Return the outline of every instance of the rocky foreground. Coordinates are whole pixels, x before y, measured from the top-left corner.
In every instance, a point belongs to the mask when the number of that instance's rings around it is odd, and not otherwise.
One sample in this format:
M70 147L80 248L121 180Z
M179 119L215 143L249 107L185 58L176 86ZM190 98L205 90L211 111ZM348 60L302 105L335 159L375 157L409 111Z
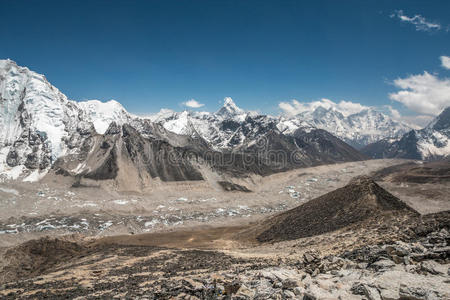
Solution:
M311 200L293 209L242 226L201 227L143 234L130 234L101 237L86 236L78 234L56 238L47 237L28 241L17 246L0 249L0 299L7 299L220 299L450 299L450 210L423 215L384 189L368 176L355 178L343 187Z
M321 254L330 252L321 247L321 238L316 238L318 243L310 245L313 240L297 240L290 245L273 244L275 255L252 255L244 252L189 249L171 249L163 247L112 244L95 242L78 243L67 239L45 238L28 242L7 251L3 256L9 258L8 263L3 263L0 293L1 299L84 299L107 298L136 299L339 299L450 299L449 257L450 251L450 211L403 223L405 227L393 234L383 234L386 229L379 227L373 232L366 231L360 235L353 231L356 227L339 233L336 237L336 254ZM286 255L290 252L300 252L298 256ZM391 223L393 229L400 224Z

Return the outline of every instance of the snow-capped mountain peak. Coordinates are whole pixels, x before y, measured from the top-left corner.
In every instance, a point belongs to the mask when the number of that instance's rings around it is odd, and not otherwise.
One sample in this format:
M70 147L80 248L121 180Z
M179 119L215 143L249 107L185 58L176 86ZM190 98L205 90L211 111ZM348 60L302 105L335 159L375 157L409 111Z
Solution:
M332 107L317 106L310 110L306 110L294 117L305 121L313 126L330 132L356 148L360 148L366 145L384 138L399 138L411 129L408 125L394 120L388 116L372 108L365 108L356 113L345 115L340 111Z
M427 127L427 128L431 128L435 130L450 130L450 106L449 106L442 111L441 114L436 117Z
M77 132L77 129L82 127L89 128L88 124L80 120L81 111L75 102L68 100L66 96L48 82L45 76L36 73L24 67L19 66L11 60L2 60L0 66L0 173L6 173L14 177L19 176L25 168L32 171L30 180L39 176L41 170L47 169L59 157L67 153L69 148L66 142L72 134Z
M245 111L238 107L232 99L231 97L226 97L224 100L224 104L222 108L221 108L217 111L216 115L221 116L225 118L232 118L237 116L241 116L245 114Z
M403 135L401 139L394 141L382 140L372 144L363 149L363 152L374 158L393 158L391 157L399 158L418 159L427 160L438 159L450 156L450 107L446 107L428 126L420 130L412 130Z
M102 102L98 100L90 100L86 101L78 102L78 105L84 112L89 121L93 123L94 126L97 133L102 134L106 131L110 124L114 121L116 124L121 125L129 122L132 118L128 112L124 108L120 103L115 100L110 100L106 102Z

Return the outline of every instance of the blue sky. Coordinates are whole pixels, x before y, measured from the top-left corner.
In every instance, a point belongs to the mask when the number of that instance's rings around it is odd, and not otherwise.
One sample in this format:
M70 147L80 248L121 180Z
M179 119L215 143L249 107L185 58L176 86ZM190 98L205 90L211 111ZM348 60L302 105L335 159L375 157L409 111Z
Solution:
M231 96L242 108L269 113L280 112L279 103L296 99L302 103L327 98L337 102L343 100L357 102L367 106L391 105L403 114L420 113L420 108L411 109L404 101L393 100L388 93L396 93L401 89L392 82L396 79L428 73L443 84L445 92L450 71L441 65L440 56L450 56L450 1L211 1L44 1L0 0L0 58L11 58L19 64L46 75L49 81L72 99L116 99L130 111L136 113L152 113L163 107L181 110L183 102L193 98L204 105L204 110L216 110L225 96ZM427 27L422 24L438 24L441 28Z

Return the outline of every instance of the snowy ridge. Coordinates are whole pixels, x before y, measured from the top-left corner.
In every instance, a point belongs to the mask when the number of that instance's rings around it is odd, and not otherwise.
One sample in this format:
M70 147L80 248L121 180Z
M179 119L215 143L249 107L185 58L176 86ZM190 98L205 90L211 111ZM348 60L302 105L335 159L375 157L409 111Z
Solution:
M369 144L385 138L398 139L411 129L408 125L394 120L388 116L371 108L363 110L357 113L346 115L331 107L329 108L318 106L309 111L305 111L293 117L274 117L247 112L237 106L231 98L227 97L224 101L223 107L214 113L186 111L179 113L169 110L164 110L153 116L152 120L159 123L168 130L180 134L189 134L193 129L197 132L216 149L230 149L243 143L246 137L241 135L250 131L248 127L263 123L274 124L277 129L284 134L291 135L298 129L309 130L316 128L325 130L340 138L355 148L361 148Z
M439 158L443 157L450 156L450 107L447 107L444 111L428 124L423 130L416 131L417 141L417 148L423 159L430 159Z
M0 104L2 108L0 112L0 128L0 154L0 173L5 173L7 177L16 178L21 174L24 166L32 170L36 169L41 170L47 169L56 158L64 154L67 150L66 145L62 142L67 137L71 127L77 127L77 120L80 112L76 106L70 101L57 89L48 83L44 76L18 66L12 60L3 60L0 64ZM39 174L33 176L39 177Z
M394 141L386 139L379 141L368 146L362 150L364 153L374 158L390 158L395 157L402 158L426 160L441 159L450 156L450 107L448 107L428 125L424 129L418 130L412 130L402 136L402 138Z
M68 100L66 96L48 82L45 77L17 64L10 60L0 60L0 179L16 179L20 176L25 176L26 181L35 181L42 177L48 170L56 159L64 155L76 152L84 136L91 131L93 125L97 133L103 133L112 121L121 124L129 122L132 118L119 103L113 100L105 103L95 100L80 102Z
M97 133L104 134L109 126L113 121L121 125L130 122L132 118L130 114L126 111L120 103L114 100L111 100L107 102L102 102L98 100L89 100L87 101L78 102L77 104L84 112L88 121L92 122Z
M384 138L394 138L399 139L402 135L411 130L409 126L403 123L393 120L388 116L371 108L365 109L357 113L346 116L341 112L333 108L325 108L320 106L311 111L303 112L295 117L306 121L315 127L328 131L358 149Z

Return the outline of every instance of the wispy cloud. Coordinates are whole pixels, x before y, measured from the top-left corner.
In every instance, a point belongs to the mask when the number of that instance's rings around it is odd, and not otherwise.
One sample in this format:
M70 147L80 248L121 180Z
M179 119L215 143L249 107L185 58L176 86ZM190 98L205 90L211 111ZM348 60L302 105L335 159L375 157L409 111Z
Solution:
M410 17L410 16L405 15L403 11L399 10L397 11L391 15L391 18L397 18L402 22L409 23L415 26L416 30L419 31L431 32L432 31L438 31L442 29L442 25L436 22L432 22L427 20L422 16L418 14Z
M191 99L187 101L182 103L185 106L191 108L199 108L204 106L205 105L200 103L194 99Z
M446 56L441 56L440 58L442 67L444 67L446 69L450 69L450 57Z

